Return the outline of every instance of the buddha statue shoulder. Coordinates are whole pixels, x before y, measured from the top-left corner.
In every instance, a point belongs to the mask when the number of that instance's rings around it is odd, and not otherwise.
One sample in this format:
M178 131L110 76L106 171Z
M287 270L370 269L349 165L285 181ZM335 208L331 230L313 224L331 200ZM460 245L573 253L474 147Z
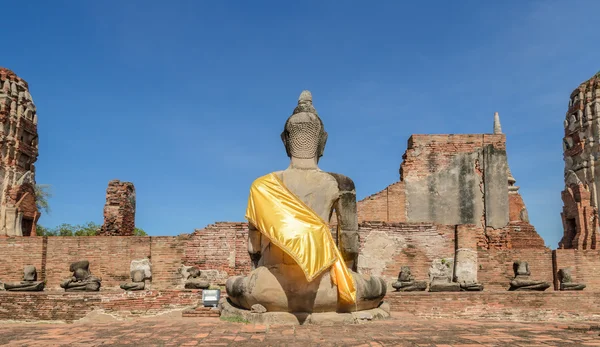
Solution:
M381 278L361 275L356 272L359 252L359 241L355 186L352 180L344 175L325 172L319 169L318 163L323 154L328 137L322 122L313 105L311 93L304 90L299 98L298 105L286 122L281 137L291 164L287 169L273 173L281 184L312 213L324 223L329 222L334 212L338 223L337 235L332 236L342 261L350 272L355 289L355 301L353 305L341 304L338 298L338 291L329 271L323 271L310 281L306 277L306 271L301 268L296 258L287 252L250 221L248 239L248 251L253 264L253 271L247 276L238 276L230 278L225 285L229 300L239 308L249 309L256 304L264 306L269 312L328 312L332 311L345 312L375 308L380 304L386 292L386 283Z

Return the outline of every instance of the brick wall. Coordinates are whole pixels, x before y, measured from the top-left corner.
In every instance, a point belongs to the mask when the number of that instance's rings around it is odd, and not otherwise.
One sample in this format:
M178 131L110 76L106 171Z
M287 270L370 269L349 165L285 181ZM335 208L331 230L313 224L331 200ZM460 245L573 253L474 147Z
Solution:
M151 237L151 245L150 245L152 269L152 288L157 289L164 289L183 288L183 284L179 269L182 265L182 261L185 251L185 242L189 239L189 235L181 235L174 237L163 236L159 237Z
M228 277L245 271L247 274L249 267L249 258L247 254L247 240L248 227L247 223L239 223L219 222L195 231L191 236L190 240L186 243L184 262L188 265L193 265L197 266L201 269L206 269L217 270L220 283L224 283ZM248 264L244 265L245 257L248 260Z
M32 238L24 237L0 237L0 281L5 282L15 282L23 280L23 267L26 265L32 265L36 267L38 274L38 279L42 279L42 272L43 238L39 237Z
M136 197L134 185L130 182L122 182L118 180L111 180L108 185L106 196L106 203L104 209L104 222L98 235L107 235L116 236L114 235L126 236L133 235L135 226L135 219Z
M406 212L405 199L404 182L396 182L387 187L383 190L377 193L363 199L357 203L358 222L369 221L396 222L406 222Z
M406 265L410 266L411 272L417 280L427 280L429 268L433 259L438 258L452 258L454 254L454 227L440 226L430 223L398 223L366 222L361 224L359 229L361 246L358 264L359 272L383 277L389 284L397 279L401 266Z
M201 299L201 290L182 290L154 291L120 292L74 293L24 292L0 292L0 320L55 320L71 322L82 318L93 311L98 310L120 318L132 316L147 316L195 306Z
M87 259L90 263L90 270L93 275L102 278L102 288L118 288L120 283L130 281L130 275L129 270L131 261L135 259L142 259L151 255L150 243L151 237L115 237L90 236L86 237L47 237L47 251L45 269L48 290L61 289L59 285L64 280L72 276L68 266L73 262Z
M600 291L600 250L586 250L564 249L558 249L553 251L556 263L555 270L557 271L562 268L572 267L572 271L573 281L586 284L585 291ZM558 289L558 279L555 272L555 289Z
M182 264L198 266L202 270L211 270L211 282L222 286L229 276L248 273L252 269L247 250L247 223L216 223L193 233L178 236L152 237L70 237L0 238L0 253L5 261L0 262L0 281L17 281L21 278L23 265L36 265L41 279L45 272L48 290L61 290L60 283L71 275L68 269L70 263L84 259L89 260L91 272L102 279L102 290L116 289L121 282L129 281L129 268L131 260L150 257L153 267L152 289L167 289L182 288L184 283L178 270ZM364 273L382 276L390 283L397 278L401 266L408 264L417 280L427 280L429 267L433 259L454 257L455 227L438 225L431 223L401 223L365 222L360 224L361 252L359 258L359 270ZM526 249L478 249L479 277L487 290L507 290L509 281L513 278L512 262L519 259L529 261L533 278L553 282L552 253L548 248ZM465 241L472 245L476 238L480 245L486 237L476 226L460 226L469 230L461 235L473 238ZM582 270L586 261L595 264L593 254L575 261L565 255L558 258L560 264L578 264ZM594 264L584 271L595 271Z
M410 178L419 179L429 176L432 170L438 171L443 170L450 164L455 156L459 153L472 153L486 145L492 144L496 149L506 149L506 139L504 134L456 134L430 135L416 134L409 137L407 150L403 157L404 160L401 166L401 180L410 179ZM432 156L435 156L435 167L432 168Z
M531 273L531 279L545 281L549 283L553 283L553 274L552 251L547 249L522 249L500 250L478 250L478 262L479 266L478 277L479 282L484 284L485 291L503 291L509 288L509 283L514 277L513 265L514 261L519 260L527 261L529 265Z
M482 319L524 321L565 321L582 320L595 321L599 319L600 293L578 292L483 292L459 292L431 293L422 292L408 293L393 292L388 293L385 300L390 302L392 312L401 312L429 318L445 318Z

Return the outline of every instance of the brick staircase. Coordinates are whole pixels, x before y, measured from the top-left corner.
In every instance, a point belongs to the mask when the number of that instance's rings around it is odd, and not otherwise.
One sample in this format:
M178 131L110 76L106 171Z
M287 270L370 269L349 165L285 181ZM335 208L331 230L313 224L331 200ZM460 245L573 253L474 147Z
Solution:
M196 307L182 311L182 317L220 317L220 310L217 308L209 307L205 307L200 305Z

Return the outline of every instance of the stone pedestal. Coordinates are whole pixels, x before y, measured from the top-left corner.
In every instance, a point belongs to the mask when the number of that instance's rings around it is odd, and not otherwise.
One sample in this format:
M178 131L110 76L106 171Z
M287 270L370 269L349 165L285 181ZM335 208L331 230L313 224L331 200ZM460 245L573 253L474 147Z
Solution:
M219 308L221 311L221 319L229 319L256 324L301 325L323 325L346 324L358 324L374 320L386 319L390 317L390 306L384 302L377 308L346 313L328 312L314 313L300 312L296 313L282 312L254 312L251 310L241 309L236 307L224 297L219 304Z

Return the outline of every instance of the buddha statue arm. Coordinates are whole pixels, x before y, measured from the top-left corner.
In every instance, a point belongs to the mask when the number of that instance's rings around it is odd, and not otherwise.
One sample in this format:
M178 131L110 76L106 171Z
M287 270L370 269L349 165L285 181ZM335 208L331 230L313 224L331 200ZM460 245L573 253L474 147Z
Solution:
M358 219L357 214L356 193L353 181L348 177L338 174L331 174L336 178L340 192L339 197L335 203L334 207L336 214L338 225L338 246L346 263L351 270L357 271L359 248Z
M248 241L248 251L253 264L253 268L256 268L261 255L261 234L259 230L250 223L249 222Z

